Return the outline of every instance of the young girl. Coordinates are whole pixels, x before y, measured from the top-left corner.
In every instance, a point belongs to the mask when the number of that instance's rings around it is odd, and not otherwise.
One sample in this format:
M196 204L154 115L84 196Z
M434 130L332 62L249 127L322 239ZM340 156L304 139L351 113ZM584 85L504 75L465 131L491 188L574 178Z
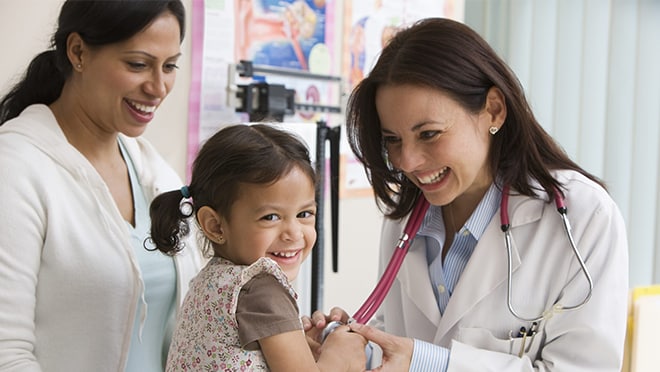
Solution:
M288 282L295 279L303 261L309 254L316 240L315 221L315 177L307 148L293 134L266 124L229 126L219 131L204 144L193 165L192 181L189 186L162 194L151 204L150 212L152 219L151 239L159 251L172 255L183 249L183 238L189 231L187 219L194 214L205 238L205 253L212 253L212 258L192 282L180 313L168 355L166 371L207 370L240 371L363 371L365 339L348 331L348 327L332 333L324 344L317 361L308 346L298 312L295 292ZM348 364L354 357L360 363Z

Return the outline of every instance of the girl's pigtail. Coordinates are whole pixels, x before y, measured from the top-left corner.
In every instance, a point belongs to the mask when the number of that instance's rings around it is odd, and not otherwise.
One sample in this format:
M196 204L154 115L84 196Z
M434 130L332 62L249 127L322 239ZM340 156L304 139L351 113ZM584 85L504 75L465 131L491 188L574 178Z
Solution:
M151 236L145 242L145 248L149 250L158 250L170 256L174 255L182 250L185 246L183 239L190 232L190 228L188 222L188 218L192 216L194 210L188 187L184 187L180 190L174 190L158 195L153 201L150 206L151 228Z

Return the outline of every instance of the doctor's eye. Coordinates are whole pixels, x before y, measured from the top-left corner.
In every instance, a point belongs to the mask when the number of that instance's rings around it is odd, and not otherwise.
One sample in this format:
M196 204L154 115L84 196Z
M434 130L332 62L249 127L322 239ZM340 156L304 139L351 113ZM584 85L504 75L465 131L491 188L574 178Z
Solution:
M436 130L427 130L419 133L419 138L423 140L426 140L431 139L437 136L438 135L443 133L442 131Z
M384 135L382 138L383 145L386 146L400 142L400 140L398 137L394 136Z

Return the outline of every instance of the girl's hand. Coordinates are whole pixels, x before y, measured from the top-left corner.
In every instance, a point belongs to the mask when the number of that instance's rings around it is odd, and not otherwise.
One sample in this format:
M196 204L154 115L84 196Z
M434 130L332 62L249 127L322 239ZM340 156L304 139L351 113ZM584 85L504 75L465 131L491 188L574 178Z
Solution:
M348 323L349 315L342 309L338 307L333 307L330 312L330 313L326 315L322 311L318 310L313 313L311 317L307 316L303 316L301 319L303 324L303 328L306 333L314 329L319 330L318 334L320 334L320 330L322 330L329 323L333 321L339 321L345 324Z
M322 312L317 310L313 313L311 317L307 316L302 316L301 319L308 344L316 360L318 360L320 353L320 348L322 343L321 336L327 324L333 321L340 321L347 323L349 318L348 314L340 308L336 307L331 309L330 314L326 315Z
M365 338L358 334L350 331L347 325L343 325L338 327L330 334L320 348L318 364L322 371L356 371L361 372L365 371L366 363L366 358L365 349L367 342Z

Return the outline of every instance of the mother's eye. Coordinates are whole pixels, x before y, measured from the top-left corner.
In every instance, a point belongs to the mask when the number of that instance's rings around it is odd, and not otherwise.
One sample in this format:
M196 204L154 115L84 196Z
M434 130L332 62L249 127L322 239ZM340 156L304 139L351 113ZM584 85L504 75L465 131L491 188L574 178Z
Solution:
M146 67L146 64L141 62L127 62L128 66L133 69L142 69Z
M177 64L173 63L169 63L165 65L164 66L164 71L169 72L175 71L175 70L179 69L179 66Z

